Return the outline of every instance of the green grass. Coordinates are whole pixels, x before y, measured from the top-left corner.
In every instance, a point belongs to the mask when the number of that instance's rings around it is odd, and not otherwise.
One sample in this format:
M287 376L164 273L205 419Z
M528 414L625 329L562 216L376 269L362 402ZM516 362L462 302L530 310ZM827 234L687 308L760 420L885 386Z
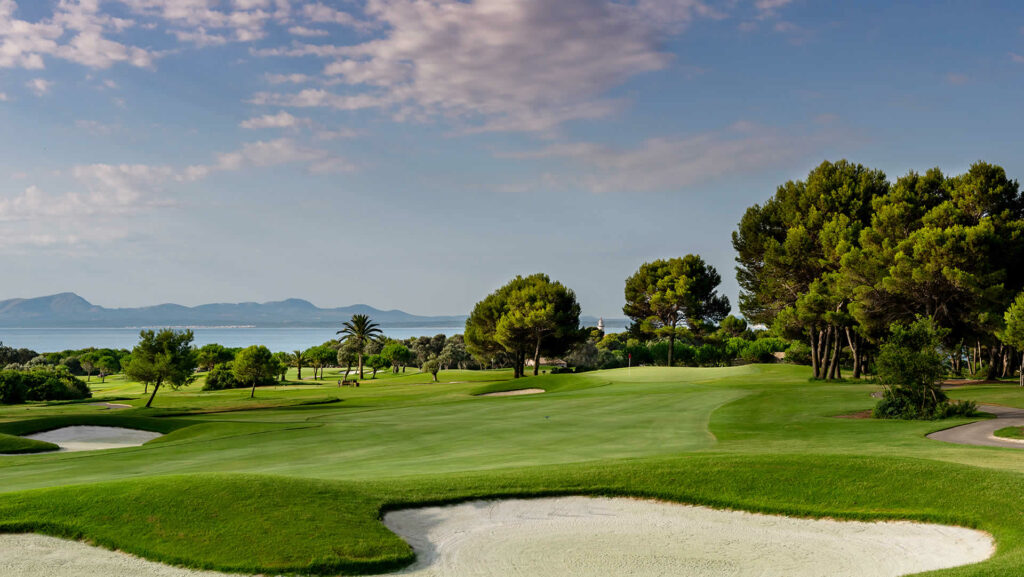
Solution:
M26 454L39 453L59 450L60 447L51 443L4 434L0 434L0 454L5 455Z
M998 429L993 434L993 436L1014 439L1024 439L1024 427L1015 426Z
M641 496L688 503L817 517L922 520L976 527L993 533L1000 548L987 563L933 573L945 576L992 576L1024 573L1024 519L1020 517L1019 496L1024 488L1024 450L949 445L924 438L931 431L968 421L910 422L835 418L873 407L875 386L854 382L809 382L807 368L772 365L709 369L638 368L511 380L509 371L444 371L435 385L429 375L381 373L358 388L338 388L330 370L322 382L305 381L257 390L256 400L248 400L248 390L201 392L198 385L158 394L154 409L143 410L142 387L110 378L96 397L127 397L134 408L115 412L92 405L0 407L0 433L20 433L61 423L88 424L109 423L170 433L141 447L110 451L13 456L0 458L0 531L34 531L81 539L161 561L193 567L248 572L366 573L392 569L411 562L411 550L379 522L382 510L487 497L577 494ZM1024 392L997 385L979 387L977 400L997 396L1007 405L1024 407ZM477 398L481 392L542 387L544 395ZM974 398L966 387L954 390L958 398Z

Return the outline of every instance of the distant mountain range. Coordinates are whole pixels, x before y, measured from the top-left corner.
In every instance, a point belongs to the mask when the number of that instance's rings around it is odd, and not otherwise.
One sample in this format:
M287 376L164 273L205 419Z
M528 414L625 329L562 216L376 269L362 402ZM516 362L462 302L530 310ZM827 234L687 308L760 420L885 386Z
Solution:
M273 327L302 327L335 326L351 318L352 314L366 314L384 327L411 327L462 328L467 316L420 316L397 310L383 310L360 304L335 308L320 308L306 300L294 299L272 302L217 303L190 307L174 304L165 304L135 308L107 308L93 304L73 292L34 298L19 298L0 301L0 327L17 328L111 328L134 327L217 327L240 326ZM623 319L610 319L605 321L609 327L625 325ZM594 326L598 319L584 316L580 321L587 326Z
M398 327L462 327L465 322L466 316L422 316L410 314L400 310L380 310L367 305L357 305L335 308L320 308L305 300L295 299L273 302L216 303L190 307L174 304L165 304L135 308L107 308L93 304L73 292L41 297L0 301L0 327L41 328L69 327L100 327L104 328L172 326L177 327L223 327L227 326L298 327L335 326L351 318L352 314L367 314L383 326Z

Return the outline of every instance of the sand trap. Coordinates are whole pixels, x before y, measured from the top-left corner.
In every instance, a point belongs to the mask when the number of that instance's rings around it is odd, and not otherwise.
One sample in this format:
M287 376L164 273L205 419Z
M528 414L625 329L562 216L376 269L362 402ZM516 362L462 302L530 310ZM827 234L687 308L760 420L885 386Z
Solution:
M33 534L0 535L0 575L26 577L225 577L224 573L193 571L148 561L127 554L107 550L81 543Z
M988 534L962 528L901 522L871 523L795 519L628 499L567 498L474 502L451 506L396 511L386 514L384 524L411 543L420 560L401 574L419 577L594 577L607 575L713 577L869 577L894 576L973 563L987 559L995 549ZM181 569L73 541L32 534L0 535L0 574L27 577L225 577L220 573Z
M544 577L629 575L633 577L677 576L700 577L823 577L875 577L903 575L984 561L995 551L991 537L982 532L954 527L903 522L865 523L798 519L628 499L573 497L529 500L479 501L453 506L396 511L387 514L383 522L413 546L419 561L402 574L420 577L521 576Z
M529 388L527 389L523 389L506 391L482 394L481 397L499 397L516 396L537 394L544 393L545 389L535 388Z
M124 409L129 409L133 407L131 405L118 403L101 402L99 403L91 403L91 405L105 407L109 409L113 409L117 410Z
M62 451L73 452L121 448L138 446L164 435L160 433L125 428L98 426L70 426L49 431L25 436L25 438L53 443L61 447Z

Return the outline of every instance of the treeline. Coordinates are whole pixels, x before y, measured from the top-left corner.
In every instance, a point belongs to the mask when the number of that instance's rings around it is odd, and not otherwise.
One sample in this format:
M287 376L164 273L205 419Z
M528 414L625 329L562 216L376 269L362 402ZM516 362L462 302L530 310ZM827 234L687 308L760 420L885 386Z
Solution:
M950 371L991 379L1013 375L1024 342L1014 342L1007 332L1008 308L1024 287L1024 201L1017 181L1009 179L1001 167L978 161L965 174L946 176L936 167L921 174L913 171L891 183L883 172L846 161L822 163L804 179L780 185L772 198L747 210L732 237L737 256L737 277L741 287L740 310L748 321L770 327L777 335L806 342L816 379L840 378L844 356L849 358L853 376L857 378L897 325L908 326L921 317L932 320Z
M88 380L95 374L103 380L107 376L121 372L128 362L130 355L129 351L124 349L95 348L73 349L41 354L26 348L15 349L0 342L0 368L11 371L31 371L48 367L62 369L75 376L85 376Z

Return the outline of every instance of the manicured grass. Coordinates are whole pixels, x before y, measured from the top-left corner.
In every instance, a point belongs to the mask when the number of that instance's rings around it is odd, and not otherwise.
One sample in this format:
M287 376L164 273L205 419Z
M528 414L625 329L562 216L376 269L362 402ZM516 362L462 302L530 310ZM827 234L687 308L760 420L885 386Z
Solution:
M999 437L1015 439L1024 439L1024 427L1014 426L1012 427L1007 427L996 430L993 434L994 436Z
M4 434L0 434L0 454L9 455L39 453L59 450L60 447L51 443Z
M326 380L259 389L253 402L245 391L200 392L195 386L159 394L152 410L97 411L96 406L0 408L0 433L16 432L77 418L121 419L134 429L168 425L170 434L141 447L96 453L13 456L0 460L0 530L32 530L87 540L154 559L188 566L247 572L375 572L409 563L410 549L378 523L381 512L392 508L486 497L570 494L629 495L758 511L849 518L901 518L959 524L992 531L1000 547L994 559L980 565L938 572L934 575L1003 575L1024 573L1024 524L1018 503L1024 484L1024 450L949 445L924 438L931 431L971 420L912 422L834 418L873 407L875 386L856 382L809 382L806 367L771 365L708 369L639 368L512 379L508 371L444 371L436 384L425 374L381 374L357 388L338 388L329 370ZM480 398L478 393L537 387L548 392L532 396ZM130 397L133 407L143 403L141 390L122 383L110 396ZM1024 394L994 386L1007 405L1024 406ZM967 387L955 390L959 398L972 398Z

